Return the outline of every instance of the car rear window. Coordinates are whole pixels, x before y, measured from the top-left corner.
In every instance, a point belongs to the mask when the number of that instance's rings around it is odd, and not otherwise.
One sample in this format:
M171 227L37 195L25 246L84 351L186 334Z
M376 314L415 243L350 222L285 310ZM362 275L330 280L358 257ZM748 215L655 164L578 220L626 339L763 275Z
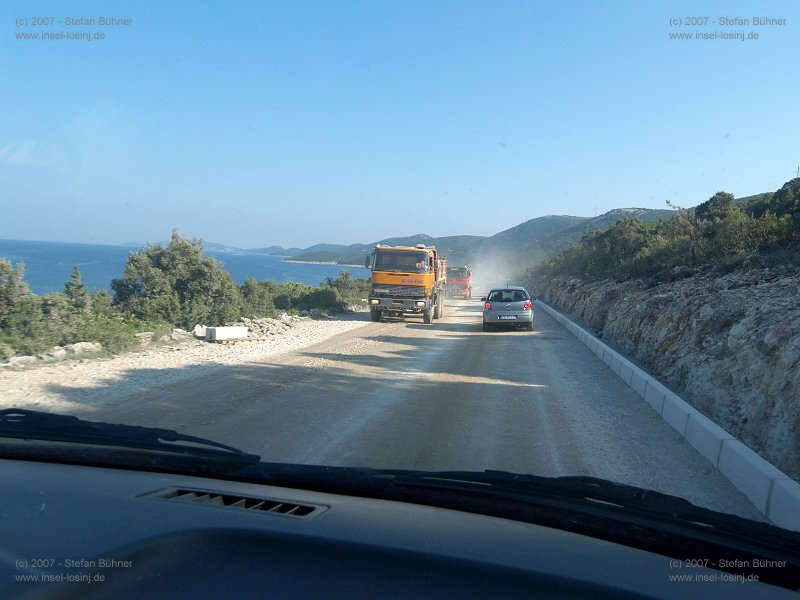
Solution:
M529 299L527 292L520 290L495 290L489 293L488 301L503 302L509 302L524 301Z

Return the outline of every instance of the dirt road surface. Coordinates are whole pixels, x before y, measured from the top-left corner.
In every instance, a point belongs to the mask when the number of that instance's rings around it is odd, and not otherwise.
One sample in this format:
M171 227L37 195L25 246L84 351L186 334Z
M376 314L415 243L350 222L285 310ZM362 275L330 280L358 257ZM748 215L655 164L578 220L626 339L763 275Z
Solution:
M427 326L419 319L373 323L363 314L364 325L335 335L321 343L261 360L239 363L142 391L136 395L86 407L83 413L87 418L169 428L214 439L260 455L263 460L315 464L436 470L455 469L473 470L496 469L549 476L591 475L682 496L699 505L760 519L753 505L584 346L543 312L536 315L536 331L481 332L480 302L451 300L444 318Z

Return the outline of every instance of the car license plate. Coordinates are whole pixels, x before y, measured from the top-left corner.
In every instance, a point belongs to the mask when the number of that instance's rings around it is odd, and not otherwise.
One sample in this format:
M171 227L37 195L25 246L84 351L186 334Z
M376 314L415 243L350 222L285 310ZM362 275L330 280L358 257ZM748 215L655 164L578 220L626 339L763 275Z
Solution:
M500 320L514 320L517 318L516 315L498 315L497 319L498 318Z

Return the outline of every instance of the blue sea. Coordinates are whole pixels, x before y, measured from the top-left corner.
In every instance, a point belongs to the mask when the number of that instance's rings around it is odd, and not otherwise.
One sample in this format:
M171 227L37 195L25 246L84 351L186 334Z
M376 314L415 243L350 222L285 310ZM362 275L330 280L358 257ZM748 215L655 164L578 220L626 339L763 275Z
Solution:
M88 289L110 289L111 279L122 277L128 255L139 249L131 246L122 246L30 241L0 240L0 256L14 263L25 262L24 279L35 294L63 291L64 283L69 280L74 265L80 269L82 280ZM344 267L333 265L311 264L286 262L284 258L260 254L206 251L207 255L219 259L236 282L241 284L247 276L259 280L271 280L279 283L294 282L317 286L328 277L337 277L341 269L349 270L355 278L369 278L369 271L362 267Z

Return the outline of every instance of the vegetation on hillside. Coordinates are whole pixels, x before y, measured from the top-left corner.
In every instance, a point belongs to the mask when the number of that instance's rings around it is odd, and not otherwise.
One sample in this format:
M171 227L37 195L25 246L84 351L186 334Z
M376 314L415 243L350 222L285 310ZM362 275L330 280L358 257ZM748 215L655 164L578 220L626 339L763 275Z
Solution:
M279 284L271 281L259 281L249 278L240 286L235 283L219 261L205 255L200 240L187 240L174 231L167 246L151 244L129 255L123 276L112 281L113 296L105 291L87 292L76 266L63 292L35 295L24 280L24 266L0 258L0 361L14 356L43 353L54 347L81 341L100 341L106 351L117 352L133 347L136 341L135 333L143 331L171 331L172 327L191 328L196 324L218 325L244 317L270 317L284 311L295 312L306 309L341 310L350 305L359 304L368 295L369 280L354 279L348 271L342 270L337 278L328 278L318 287L294 283Z
M758 257L766 261L797 261L800 248L800 178L789 181L773 194L760 195L738 203L730 193L719 192L707 201L692 209L679 208L673 218L655 223L647 223L637 217L622 219L607 230L590 232L565 251L533 268L530 275L568 275L591 279L614 278L619 280L638 277L665 278L679 267L732 269L750 259Z

